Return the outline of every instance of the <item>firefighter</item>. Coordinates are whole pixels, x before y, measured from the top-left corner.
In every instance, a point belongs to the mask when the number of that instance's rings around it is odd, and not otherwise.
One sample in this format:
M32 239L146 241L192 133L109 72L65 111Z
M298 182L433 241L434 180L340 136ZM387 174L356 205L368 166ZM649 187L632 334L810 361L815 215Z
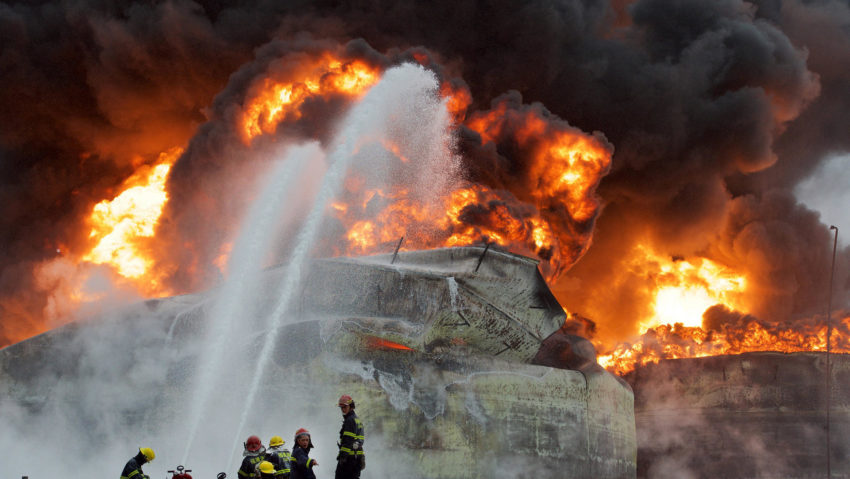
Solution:
M262 444L260 438L255 435L249 436L244 444L244 450L243 454L244 458L238 472L239 479L257 479L259 476L257 469L260 462L264 460L265 449Z
M355 403L350 395L342 395L337 403L343 415L343 423L340 432L338 461L335 473L335 479L359 479L361 471L365 466L365 456L363 451L364 433L363 424L354 411Z
M279 479L286 479L290 477L291 461L292 459L289 450L283 447L285 443L280 436L273 436L269 442L269 448L266 453L265 460L271 463L275 469L275 477Z
M279 476L276 476L276 471L274 466L271 462L267 461L263 461L259 463L258 470L260 479L274 479Z
M290 479L317 479L312 469L314 466L318 466L318 462L309 457L309 450L314 447L311 440L311 436L308 430L304 428L299 428L295 434L295 443L292 454L291 471L291 475Z
M155 457L154 451L150 448L144 447L146 448L139 448L139 452L126 463L121 475L121 479L149 479L149 476L145 475L142 470L142 465L152 461Z

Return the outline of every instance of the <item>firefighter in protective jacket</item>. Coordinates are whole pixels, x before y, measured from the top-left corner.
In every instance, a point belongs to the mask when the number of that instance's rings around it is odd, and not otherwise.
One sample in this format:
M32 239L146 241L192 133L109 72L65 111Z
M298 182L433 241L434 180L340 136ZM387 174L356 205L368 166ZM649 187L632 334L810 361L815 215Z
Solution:
M121 479L148 479L148 476L143 473L142 469L142 465L153 460L155 456L154 451L150 448L140 448L138 454L136 455L127 462L121 474Z
M309 457L309 450L314 447L311 438L310 432L304 428L299 428L295 434L295 446L293 447L291 467L291 479L317 479L312 468L319 465L317 461Z
M257 479L259 476L258 467L260 462L264 461L264 456L265 450L258 436L253 435L248 438L244 444L243 460L238 473L238 479Z
M290 476L291 463L292 459L289 451L284 447L285 441L279 436L273 436L269 442L269 447L265 455L265 460L271 463L275 469L274 475L276 479L288 479Z
M338 463L335 474L335 479L359 479L361 470L365 467L365 458L363 450L364 434L363 424L354 411L355 403L349 395L342 395L337 403L343 415L343 423L340 431L339 450L337 458Z

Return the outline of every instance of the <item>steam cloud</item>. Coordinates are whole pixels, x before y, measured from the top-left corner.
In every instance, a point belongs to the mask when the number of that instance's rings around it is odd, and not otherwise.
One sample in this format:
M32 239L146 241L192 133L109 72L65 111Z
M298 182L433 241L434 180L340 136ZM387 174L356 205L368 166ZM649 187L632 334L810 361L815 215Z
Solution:
M594 229L594 246L552 287L566 308L594 319L604 340L635 333L634 318L648 302L637 291L637 279L622 273L622 263L635 244L647 241L672 254L700 254L745 266L755 280L754 294L761 297L751 315L776 322L823 313L831 254L830 233L818 215L797 202L791 191L830 155L848 151L850 39L850 6L837 0L768 2L642 0L634 2L530 2L518 6L470 2L457 4L300 2L283 4L172 1L154 5L129 2L112 5L76 1L0 5L0 106L6 117L0 128L2 222L0 272L0 345L9 344L50 327L48 310L57 286L39 280L37 272L47 262L81 253L88 233L82 222L96 202L113 197L119 184L141 163L151 163L157 154L176 145L190 145L172 173L164 230L172 261L161 265L176 293L210 286L218 280L206 264L216 256L227 232L205 218L238 216L264 164L262 153L241 159L230 122L253 78L306 50L337 50L385 66L417 54L431 56L441 78L462 78L474 98L470 110L486 110L494 99L512 90L527 105L539 105L583 131L602 132L615 149L612 168L598 189L606 208L596 222L582 227ZM505 150L488 158L469 150L463 156L469 180L519 195L523 166ZM317 120L340 110L341 104L330 101L305 106L315 112L289 129L291 135L324 139L332 125ZM837 261L837 305L847 305L849 250L843 249ZM220 201L218 191L244 192Z

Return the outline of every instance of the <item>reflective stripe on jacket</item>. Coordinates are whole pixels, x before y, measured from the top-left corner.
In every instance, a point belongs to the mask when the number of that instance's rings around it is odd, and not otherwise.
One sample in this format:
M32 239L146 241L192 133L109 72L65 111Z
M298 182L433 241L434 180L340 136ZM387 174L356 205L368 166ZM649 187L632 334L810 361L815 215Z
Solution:
M309 458L309 450L296 445L293 450L292 454L291 475L291 479L317 479L313 471L312 472L313 463L313 459Z
M343 424L340 433L339 450L338 461L349 457L363 454L364 430L363 424L354 411L350 410L344 417ZM356 443L359 447L354 447Z
M257 471L258 464L264 460L264 456L258 453L245 456L238 472L238 477L241 479L254 479L259 477L259 473Z
M145 457L140 452L126 463L121 475L121 479L143 479L148 477L143 472L141 467L146 461Z
M291 469L291 463L292 459L288 449L278 449L279 446L270 448L266 453L266 460L274 465L275 471L275 477L284 479L289 478Z

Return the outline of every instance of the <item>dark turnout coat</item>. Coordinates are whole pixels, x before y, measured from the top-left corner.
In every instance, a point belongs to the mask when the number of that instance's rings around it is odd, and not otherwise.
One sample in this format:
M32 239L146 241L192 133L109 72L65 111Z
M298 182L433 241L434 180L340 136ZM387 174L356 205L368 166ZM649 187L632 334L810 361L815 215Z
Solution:
M266 460L274 466L275 470L275 478L280 479L286 479L290 478L291 470L291 455L287 449L283 448L272 447L267 450L266 455Z
M335 473L335 479L356 479L360 477L360 472L365 458L363 449L364 435L364 427L362 422L357 416L352 408L344 417L342 427L340 431L339 450L337 466Z
M259 452L257 453L250 453L246 454L241 465L237 475L239 479L255 479L259 477L259 471L257 470L259 463L264 460L264 452Z
M146 479L149 477L142 472L142 465L148 461L143 454L140 452L127 462L121 474L121 479Z
M291 456L292 457L291 468L291 474L290 479L317 479L312 469L314 460L309 457L309 447L305 449L297 445L293 449Z

